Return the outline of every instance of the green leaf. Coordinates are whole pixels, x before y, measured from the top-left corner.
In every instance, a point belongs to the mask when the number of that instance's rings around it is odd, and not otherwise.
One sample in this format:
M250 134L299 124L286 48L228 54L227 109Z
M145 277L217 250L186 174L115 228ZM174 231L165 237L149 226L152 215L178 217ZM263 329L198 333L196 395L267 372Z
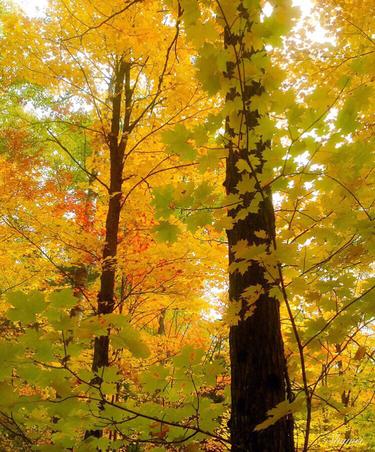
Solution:
M270 140L271 140L275 131L275 127L274 123L269 117L265 116L262 116L258 121L259 125L255 127L256 134L261 136L263 142Z
M195 200L198 205L202 205L207 198L212 192L213 191L213 187L206 181L203 182L195 187L194 196Z
M110 366L112 367L108 367L102 368L102 369L98 374L103 375L104 381L114 383L119 381L122 379L121 372L119 368L115 366Z
M49 301L53 304L53 307L58 308L65 309L69 309L73 307L77 304L77 299L74 295L72 289L64 289L62 290L53 292L49 297Z
M150 351L146 343L142 341L140 337L139 332L129 325L129 326L117 334L111 336L111 345L116 349L125 348L129 350L132 355L138 358L146 358L150 355Z
M203 173L209 169L215 169L219 167L220 163L220 161L226 157L227 153L228 152L224 149L209 149L206 154L201 156L199 159L199 169L201 173Z
M183 13L183 18L185 23L189 25L191 24L195 24L198 20L201 14L200 11L198 2L192 2L189 0L181 0L181 5Z
M170 153L179 155L182 160L191 161L196 157L196 151L192 145L188 142L193 136L191 132L182 124L177 124L174 129L168 130L162 133L162 141L167 145L167 149Z
M180 228L176 225L173 224L168 221L163 221L153 228L153 231L156 235L158 243L159 242L164 242L173 243L177 241L178 234L180 233Z
M84 319L81 323L76 324L72 335L76 338L91 338L93 337L107 334L107 330L106 326L102 323L99 317L96 316L94 317Z
M107 324L117 328L127 328L130 326L128 318L125 315L121 314L111 313L104 316L103 315L103 319Z
M7 384L3 383L0 386L0 393L1 405L2 409L9 407L11 407L16 403L18 399L18 394L17 396L14 386L13 388L11 384Z
M174 365L178 368L182 368L189 367L193 365L200 365L203 357L205 353L205 351L201 349L196 349L189 345L181 350L180 354L176 356L173 360Z
M251 173L251 169L248 163L245 159L241 159L237 161L236 166L238 169L240 173L245 172Z
M17 291L7 295L7 300L14 308L9 310L7 313L8 318L13 321L19 321L23 323L30 323L36 321L36 314L40 313L45 309L46 305L44 301L44 296L39 292L33 292L29 294L25 294L21 292Z
M158 365L154 365L149 368L147 372L142 375L141 380L142 386L145 391L152 393L157 390L162 391L167 385L166 380L170 373L168 368L164 366Z
M356 128L358 124L356 119L357 119L358 112L357 111L351 102L348 101L345 105L343 109L339 113L337 119L337 128L341 128L342 132L347 133L353 132Z
M212 213L208 210L203 210L205 211L201 211L193 212L187 217L185 221L187 225L189 231L194 232L199 228L202 227L212 224Z
M217 378L219 375L225 373L225 368L224 361L221 359L218 359L206 364L203 369L203 370L205 374L205 378L208 385L216 386Z
M173 185L169 184L164 186L158 187L153 190L153 194L154 198L152 203L155 208L157 218L167 218L171 213L174 207L174 194L175 190Z
M220 90L221 86L222 75L226 69L226 61L227 55L221 49L214 45L206 43L200 48L199 56L196 65L198 69L198 75L203 87L209 95L214 95Z
M25 348L23 344L7 340L3 340L5 341L0 342L0 353L2 365L4 365L4 362L16 360L18 356L22 356L23 353Z
M267 411L268 418L264 421L255 427L254 431L258 431L263 430L276 423L280 419L287 415L295 412L301 409L302 405L304 401L302 397L297 397L294 401L290 403L287 399L281 402L273 408Z
M244 173L241 177L240 181L237 183L236 188L238 191L238 193L242 195L254 191L256 182L255 178L251 175L247 173Z

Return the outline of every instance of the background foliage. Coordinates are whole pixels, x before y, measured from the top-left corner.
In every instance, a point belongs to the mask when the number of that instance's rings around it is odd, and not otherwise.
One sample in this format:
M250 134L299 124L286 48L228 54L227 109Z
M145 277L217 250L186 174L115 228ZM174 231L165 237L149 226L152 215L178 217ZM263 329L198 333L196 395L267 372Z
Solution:
M261 260L278 286L274 295L281 301L283 336L294 401L276 406L259 430L293 411L296 422L295 437L300 450L370 450L374 447L371 366L373 362L373 220L374 68L373 5L371 1L317 1L306 15L286 0L264 1L120 1L52 0L41 18L30 18L8 3L1 3L0 249L1 375L0 419L2 450L198 450L228 450L229 370L227 328L239 321L239 307L227 301L227 248L225 231L234 225L228 213L254 185L252 168L258 161L241 162L237 169L243 174L235 195L226 196L222 185L225 177L225 118L241 134L243 107L239 99L226 100L226 93L248 79L259 81L266 88L250 105L262 115L250 142L270 141L260 184L263 190L272 189L276 217L277 249L270 254L265 249L238 242L235 265L228 270L244 272L252 259ZM116 66L122 58L130 63L131 119L124 162L116 269L115 312L96 316L109 199L109 152ZM110 366L92 371L93 338L111 333ZM243 49L255 49L231 83L225 75L228 62L233 62ZM223 28L226 23L241 37L245 47L223 49ZM237 11L244 8L253 24L250 34ZM83 437L90 428L103 430L103 438ZM253 303L259 295L253 290L243 295ZM257 212L260 200L255 198L250 208Z

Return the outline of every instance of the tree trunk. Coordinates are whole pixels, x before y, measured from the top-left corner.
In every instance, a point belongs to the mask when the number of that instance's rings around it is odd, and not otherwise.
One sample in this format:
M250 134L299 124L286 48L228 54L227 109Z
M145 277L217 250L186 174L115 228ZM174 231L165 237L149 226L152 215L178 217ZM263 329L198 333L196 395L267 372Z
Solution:
M119 136L121 132L126 132L125 128L129 126L129 122L124 124L123 130L120 129L122 96L125 82L126 83L125 102L127 111L131 101L129 98L131 94L129 87L130 80L130 65L121 59L115 72L114 89L112 104L112 110L111 131L109 137L110 165L110 179L109 202L106 220L106 234L102 257L103 259L100 289L98 296L98 315L112 313L116 302L114 298L115 291L116 259L121 206L121 194L123 178L124 153L126 144L127 133L122 133L120 138ZM96 371L101 367L108 366L109 346L109 335L97 337L95 340L93 364L93 370ZM129 115L125 111L125 119Z
M232 403L230 424L232 451L268 452L290 452L294 450L293 437L293 421L291 417L282 419L273 425L262 431L254 431L255 427L267 418L267 411L287 398L287 371L281 332L279 302L270 295L270 291L278 282L271 282L265 277L266 273L264 265L259 261L251 260L248 268L243 274L238 271L231 272L229 276L229 300L240 305L239 324L230 327L231 390ZM260 116L258 112L250 109L251 98L262 93L263 89L259 82L246 80L239 91L232 88L227 95L227 101L232 101L238 96L241 100L242 127L233 126L229 116L226 122L226 130L228 155L227 159L225 188L228 194L238 194L237 185L242 178L237 166L240 159L246 161L251 169L249 175L254 184L254 188L241 195L241 207L232 208L228 214L233 218L243 209L248 208L257 193L262 198L257 213L247 213L246 217L236 221L232 229L227 231L230 264L235 261L234 246L241 240L246 240L249 246L264 245L269 252L275 245L275 220L271 192L261 187L260 181L264 165L263 152L270 144L260 139L254 147L248 144L248 136L258 124ZM237 62L228 62L225 76L232 81L241 78L238 74L244 69L243 60L252 56L253 50L247 53L244 49L242 54L237 52ZM230 28L225 28L225 48L243 48L240 36L232 34ZM243 294L248 287L260 285L262 293L254 305L248 304ZM259 238L255 232L263 231L265 238ZM250 156L257 159L256 165L250 163ZM255 308L254 312L249 311Z
M165 319L167 310L166 309L162 309L159 316L158 334L161 335L165 335Z
M98 298L97 315L113 313L115 306L115 290L116 262L119 226L120 220L122 188L124 164L124 156L129 132L132 90L130 88L130 65L121 58L114 73L113 85L111 131L108 137L110 160L109 204L106 218L105 241L102 258L102 268ZM95 338L92 368L96 372L101 368L109 365L109 334ZM102 431L97 430L86 432L85 437L91 436L102 437ZM125 88L125 109L124 116L122 119L122 101ZM120 126L123 119L123 127Z

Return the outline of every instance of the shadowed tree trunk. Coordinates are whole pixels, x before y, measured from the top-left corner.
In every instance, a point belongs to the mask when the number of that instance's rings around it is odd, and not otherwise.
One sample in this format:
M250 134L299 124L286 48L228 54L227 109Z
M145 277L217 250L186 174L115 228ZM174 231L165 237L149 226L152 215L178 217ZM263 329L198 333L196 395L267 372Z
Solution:
M97 315L112 313L115 307L115 292L116 260L121 207L121 203L124 163L124 157L128 135L130 131L130 121L132 97L132 90L130 86L130 64L121 57L116 66L113 77L112 115L111 120L111 130L107 138L108 142L110 158L110 172L109 199L105 230L105 241L102 258L103 259L97 310ZM104 336L95 337L92 369L96 371L109 365L109 334ZM86 431L86 438L90 436L99 437L103 436L101 430ZM125 111L122 116L122 108L123 96L125 104Z
M281 332L279 304L278 300L270 296L270 290L276 285L265 278L266 270L261 262L252 259L248 268L243 274L237 271L231 272L229 276L229 294L230 302L240 302L239 324L230 327L231 390L232 406L230 424L232 451L268 452L290 452L294 451L293 436L293 421L291 417L282 419L275 424L262 431L254 431L255 426L265 420L269 410L287 398L287 383L288 379ZM236 163L243 159L251 169L249 176L255 187L242 195L242 206L231 209L228 214L234 218L243 209L248 208L257 193L261 200L257 213L247 213L244 219L236 220L234 227L227 231L229 247L229 264L233 263L235 259L234 247L240 239L247 241L249 246L264 245L269 252L275 246L275 220L271 192L262 188L260 181L264 165L263 152L269 145L260 138L256 146L249 145L248 136L258 124L259 112L250 110L251 98L262 93L263 89L260 83L244 78L240 93L234 88L227 93L227 101L231 101L240 96L242 107L242 127L233 126L229 117L226 122L227 147L228 151L225 186L228 195L238 193L237 185L242 178ZM239 71L243 70L242 60L251 57L253 50L247 53L244 49L242 55L237 56L237 62L228 62L225 76L231 80L240 78ZM232 34L228 25L225 30L225 48L242 48L241 36ZM260 296L253 306L249 305L242 293L250 287L260 285ZM259 238L255 232L263 231L264 238ZM252 155L252 161L258 161L256 165L249 163ZM239 14L243 13L246 19L246 12L239 9ZM255 307L254 313L249 311Z
M100 284L100 290L98 296L98 315L112 313L115 305L114 295L115 291L116 259L121 206L121 194L123 177L124 154L126 146L127 135L129 131L131 100L130 77L130 64L120 59L114 74L114 90L112 104L112 110L111 131L108 138L109 142L110 160L110 170L109 201L106 222L106 229L105 242L102 256L103 260ZM101 367L108 366L108 359L109 335L95 338L93 365L93 370L96 371ZM125 117L123 129L120 128L121 120L121 108L124 86L125 84Z

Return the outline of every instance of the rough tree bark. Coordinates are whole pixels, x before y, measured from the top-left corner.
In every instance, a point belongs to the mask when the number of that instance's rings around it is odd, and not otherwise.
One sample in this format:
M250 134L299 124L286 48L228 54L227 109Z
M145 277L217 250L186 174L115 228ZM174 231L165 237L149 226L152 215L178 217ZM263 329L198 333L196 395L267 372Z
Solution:
M229 274L229 297L231 302L242 302L239 324L230 328L231 389L232 407L230 423L232 451L268 452L290 452L294 450L293 437L293 421L291 417L282 419L263 431L254 431L255 426L265 420L267 411L287 398L287 371L283 348L278 301L269 294L273 286L265 277L265 268L259 261L252 261L244 275L237 271ZM229 247L229 263L234 262L235 256L233 248L239 240L247 240L250 245L265 245L270 251L275 245L275 219L270 190L262 189L259 182L264 165L263 152L270 143L260 141L254 146L249 146L247 138L258 124L259 113L250 109L251 98L262 93L263 88L257 81L243 81L240 94L233 88L227 95L227 101L232 101L236 96L241 96L243 125L239 132L231 125L231 121L228 117L226 123L227 147L228 151L225 186L228 194L238 193L236 186L241 178L236 164L241 158L250 164L248 158L252 155L258 158L260 163L252 168L250 176L254 181L255 188L243 196L242 206L230 210L229 215L234 218L239 210L248 207L257 192L261 193L262 199L257 213L248 213L245 219L237 221L232 229L227 231ZM245 289L258 284L262 287L263 293L255 304L255 311L248 317L250 307L241 296ZM227 71L225 75L228 79L238 78L243 67L241 58L251 57L251 53L237 54L237 63L227 63ZM225 47L241 48L240 37L231 33L230 26L225 29ZM266 231L266 238L261 239L256 236L255 231ZM239 14L247 14L239 8Z

